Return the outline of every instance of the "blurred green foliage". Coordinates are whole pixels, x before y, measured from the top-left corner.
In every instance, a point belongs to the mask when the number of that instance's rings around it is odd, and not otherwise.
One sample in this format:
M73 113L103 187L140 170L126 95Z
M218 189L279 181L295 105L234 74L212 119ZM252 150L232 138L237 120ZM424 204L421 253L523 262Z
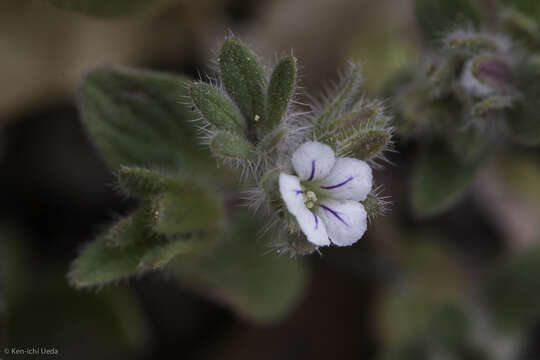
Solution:
M492 311L500 326L506 330L513 330L514 331L528 329L537 324L540 317L540 269L540 247L536 246L512 258L509 258L492 277L488 285L489 304Z
M448 31L452 30L457 27L470 26L478 27L480 23L480 16L472 0L454 0L450 1L444 0L415 0L415 12L416 18L425 38L430 41L440 40L443 35Z
M478 163L464 160L443 141L439 140L434 140L423 149L418 161L412 188L412 204L414 212L420 216L434 215L443 211L453 204L466 193L473 181L477 170Z
M522 96L519 100L519 102L510 112L507 123L512 135L516 141L525 145L536 145L540 144L540 100L539 96L540 92L540 58L535 57L525 64L524 69L520 75L519 84L519 88L522 92Z

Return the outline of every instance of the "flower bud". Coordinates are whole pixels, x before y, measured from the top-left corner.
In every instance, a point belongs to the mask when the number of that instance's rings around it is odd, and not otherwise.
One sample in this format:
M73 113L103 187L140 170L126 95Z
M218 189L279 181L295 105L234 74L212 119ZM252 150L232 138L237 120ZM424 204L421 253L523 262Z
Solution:
M510 66L500 58L492 56L483 55L474 57L466 63L464 71L461 78L461 84L468 92L474 96L481 97L489 96L496 92L506 92L512 87L512 72Z

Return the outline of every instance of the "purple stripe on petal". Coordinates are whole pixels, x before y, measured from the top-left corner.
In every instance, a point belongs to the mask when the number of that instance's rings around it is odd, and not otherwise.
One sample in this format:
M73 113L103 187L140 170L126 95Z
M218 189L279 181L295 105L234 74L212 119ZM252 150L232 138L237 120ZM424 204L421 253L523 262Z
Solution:
M348 227L350 227L338 213L339 212L337 212L326 206L321 204L320 206L325 210L329 212L333 215L340 221L345 225Z
M311 167L311 172L310 177L306 180L309 181L313 180L315 172L315 160L312 160Z
M312 213L314 217L315 221L315 230L319 229L318 228L318 219L317 215L316 215L313 213Z
M303 191L301 190L294 190L297 196L298 195L303 193Z
M319 188L328 190L337 188L342 186L346 184L351 181L354 177L349 177L348 179L338 184L329 186L322 186Z

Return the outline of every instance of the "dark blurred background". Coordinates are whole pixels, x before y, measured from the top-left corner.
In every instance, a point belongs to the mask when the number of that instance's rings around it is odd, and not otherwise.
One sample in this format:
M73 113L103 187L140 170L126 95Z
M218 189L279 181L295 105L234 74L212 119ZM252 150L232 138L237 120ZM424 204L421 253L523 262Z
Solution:
M79 250L116 215L127 213L136 204L113 191L114 176L93 146L78 117L75 98L82 74L102 64L122 64L195 76L208 71L213 49L229 30L242 38L266 58L293 50L301 65L301 83L307 93L318 95L329 80L335 80L349 58L364 62L366 93L375 97L385 78L396 69L419 60L423 45L416 29L411 0L275 0L229 0L167 0L121 18L96 17L54 8L45 1L19 0L0 3L0 252L0 345L11 347L43 346L59 349L58 358L74 359L115 358L150 359L385 359L392 349L415 343L418 328L423 340L431 328L433 309L451 299L477 310L469 332L477 359L490 359L512 347L520 347L519 358L535 359L535 323L522 332L497 333L483 304L482 285L489 281L506 257L532 248L539 238L540 172L538 152L513 149L486 167L472 193L451 210L430 220L416 220L411 214L409 203L410 176L417 148L413 140L396 139L396 152L388 155L393 164L375 172L376 179L393 202L390 214L371 223L367 236L351 248L325 248L322 254L299 260L308 263L309 277L304 297L283 321L267 326L250 324L222 305L180 285L165 272L154 272L99 290L76 290L69 287L66 275Z

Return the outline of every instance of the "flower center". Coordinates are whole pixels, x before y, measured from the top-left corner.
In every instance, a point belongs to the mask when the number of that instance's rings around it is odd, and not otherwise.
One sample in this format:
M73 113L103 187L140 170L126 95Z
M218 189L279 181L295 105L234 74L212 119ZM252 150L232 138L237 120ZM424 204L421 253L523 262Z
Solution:
M306 192L304 198L305 201L304 202L307 208L309 209L313 208L316 204L318 200L317 195L312 191L310 190Z

